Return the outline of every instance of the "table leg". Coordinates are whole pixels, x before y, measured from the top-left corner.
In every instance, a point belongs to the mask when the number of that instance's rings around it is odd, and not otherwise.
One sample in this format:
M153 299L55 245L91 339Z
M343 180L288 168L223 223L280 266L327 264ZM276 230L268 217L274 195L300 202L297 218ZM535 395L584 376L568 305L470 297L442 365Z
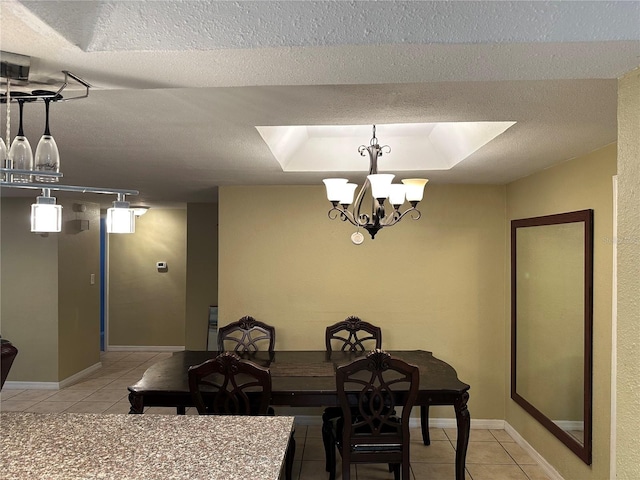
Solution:
M467 407L469 396L469 392L465 392L455 399L454 403L457 425L457 439L455 465L456 480L465 480L465 468L466 454L468 446L470 430L470 414Z
M144 405L143 396L134 394L135 393L129 393L129 401L131 405L130 409L129 414L143 414L144 409Z
M424 445L430 445L430 436L428 423L429 413L429 404L420 406L421 420L421 428L423 440Z

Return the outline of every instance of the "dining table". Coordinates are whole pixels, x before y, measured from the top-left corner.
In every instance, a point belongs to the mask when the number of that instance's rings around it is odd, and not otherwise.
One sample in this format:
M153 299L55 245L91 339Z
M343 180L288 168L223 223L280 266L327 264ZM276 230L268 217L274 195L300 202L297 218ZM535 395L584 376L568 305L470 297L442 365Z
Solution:
M281 474L287 449L294 424L294 416L205 416L94 414L79 414L63 413L51 414L7 412L0 414L0 477L4 480L78 480L93 479L116 480L162 479L183 480L201 479L214 480L243 480L254 478L278 480Z
M281 350L272 352L262 351L244 353L240 356L270 369L272 380L271 405L297 407L330 407L339 405L335 377L336 368L367 354L369 352L328 351L294 351ZM467 406L470 386L459 380L455 369L444 361L433 356L432 352L420 350L386 351L393 357L401 359L419 368L420 375L418 396L415 405L422 409L421 424L424 444L429 445L427 419L429 406L452 406L455 413L457 432L455 466L456 480L465 480L465 463L470 431L470 414ZM183 350L149 367L138 382L128 387L131 414L142 414L146 406L176 407L177 413L184 414L187 407L194 406L188 383L188 368L217 356L220 352ZM407 392L396 390L396 404L403 405Z

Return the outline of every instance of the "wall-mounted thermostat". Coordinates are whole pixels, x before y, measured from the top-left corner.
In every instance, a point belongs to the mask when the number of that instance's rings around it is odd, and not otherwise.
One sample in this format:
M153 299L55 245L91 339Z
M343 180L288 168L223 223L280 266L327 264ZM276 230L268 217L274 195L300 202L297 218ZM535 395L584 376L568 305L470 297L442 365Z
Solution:
M159 263L158 261L156 265L157 269L158 270L165 270L169 267L168 266L166 261L160 261Z

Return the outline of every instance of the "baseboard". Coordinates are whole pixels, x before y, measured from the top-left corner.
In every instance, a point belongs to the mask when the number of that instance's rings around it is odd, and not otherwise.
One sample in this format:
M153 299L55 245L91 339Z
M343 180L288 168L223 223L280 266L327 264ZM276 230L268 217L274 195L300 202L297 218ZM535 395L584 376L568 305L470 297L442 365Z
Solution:
M126 352L124 351L133 352L171 352L184 351L186 347L182 346L146 346L124 345L107 345L107 352Z
M563 478L548 461L533 448L507 421L504 421L504 429L514 440L522 448L536 461L550 480L564 480Z
M471 429L504 429L505 420L495 419L471 419ZM429 427L453 429L457 428L457 423L455 418L429 418ZM420 417L412 417L410 420L410 427L420 427Z
M99 362L59 382L59 389L64 388L77 382L83 378L98 370L102 367L102 363Z
M42 390L59 390L59 382L34 382L12 381L6 381L4 385L3 384L3 389L18 389L29 390L33 389Z
M77 382L81 379L89 375L102 367L102 363L99 362L59 382L34 382L12 381L6 381L3 387L7 389L42 390L59 390Z

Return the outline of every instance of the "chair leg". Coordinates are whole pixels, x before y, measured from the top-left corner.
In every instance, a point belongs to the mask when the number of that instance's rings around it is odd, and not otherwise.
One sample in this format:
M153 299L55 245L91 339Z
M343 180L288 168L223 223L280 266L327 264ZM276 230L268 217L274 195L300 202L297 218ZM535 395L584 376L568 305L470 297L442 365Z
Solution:
M292 432L289 442L287 450L285 457L285 480L292 480L293 476L292 475L293 464L295 455L296 445L294 434Z
M420 405L421 419L421 426L423 441L424 445L430 445L430 436L428 423L429 409L429 405Z
M342 458L342 480L350 480L350 463L349 459L345 459L344 455ZM335 479L330 479L333 480Z
M394 474L394 480L400 480L400 464L396 464L390 464L391 467ZM403 477L403 480L405 480L405 477ZM407 479L409 478L407 477L406 477Z
M332 444L332 436L331 431L332 427L331 423L323 420L322 429L322 438L324 446L325 452L325 469L328 473L331 471L331 450L333 450L335 457L335 445Z
M322 431L325 450L326 462L326 471L329 472L329 480L335 480L336 476L336 443L331 422L327 424L323 424L323 429Z
M409 462L403 462L402 467L402 480L409 480L412 478L410 472L410 466Z

